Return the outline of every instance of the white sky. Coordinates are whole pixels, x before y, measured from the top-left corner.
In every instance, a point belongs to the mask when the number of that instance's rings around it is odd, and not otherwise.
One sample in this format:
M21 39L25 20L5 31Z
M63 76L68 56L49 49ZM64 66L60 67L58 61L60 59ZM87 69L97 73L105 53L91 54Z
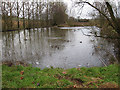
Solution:
M76 7L74 6L74 2L77 1L79 1L79 0L63 0L68 6L68 13L69 15L75 17L76 19L79 15L81 19L82 18L91 18L91 16L87 13L91 13L93 9L92 7L87 4L85 4L83 8L82 13L80 12L79 7L80 6ZM87 0L90 1L91 3L95 0ZM73 3L72 1L73 1L74 1ZM70 13L70 11L71 11L71 12ZM80 13L82 14L79 14Z
M89 14L93 12L91 11L95 10L90 6L87 4L85 4L83 10L82 9L82 14L80 14L82 15L78 14L79 10L77 7L76 9L74 5L74 8L72 5L72 1L75 2L80 1L78 0L61 0L64 1L68 6L68 12L67 12L69 15L77 18L79 15L81 19L82 18L92 18ZM90 3L97 2L102 2L105 0L86 0L89 1ZM120 0L107 0L110 1L112 3L116 3L117 6L119 1L120 3ZM71 13L70 11L71 9Z
M93 9L91 6L88 5L88 4L85 4L83 10L82 10L82 14L79 14L79 7L76 7L74 6L74 2L80 1L80 0L34 0L34 1L58 1L59 2L59 1L62 1L65 2L67 5L68 6L68 10L67 13L69 16L72 16L74 17L77 18L78 16L80 16L80 18L91 18L91 16L89 14L92 13ZM86 0L89 1L90 3L93 3L95 1L95 2L101 2L105 0ZM108 0L108 1L111 1L111 3L116 3L117 6L118 2L120 2L120 0ZM17 0L2 0L2 1L12 1L13 2L13 1L17 1ZM21 0L21 1L33 1L33 0ZM18 0L19 1L19 0ZM70 12L71 11L71 12Z

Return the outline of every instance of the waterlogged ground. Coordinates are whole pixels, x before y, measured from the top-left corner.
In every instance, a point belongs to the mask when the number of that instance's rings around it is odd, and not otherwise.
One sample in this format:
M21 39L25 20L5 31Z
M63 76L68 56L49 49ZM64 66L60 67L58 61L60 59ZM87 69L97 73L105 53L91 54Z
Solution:
M71 27L51 28L42 28L36 29L16 31L7 32L3 32L2 35L2 60L5 61L23 61L33 65L33 66L43 68L52 66L54 67L58 67L68 69L66 68L83 67L102 66L110 64L112 58L113 59L115 57L114 50L114 44L110 41L107 40L103 38L98 37L94 37L95 34L99 35L100 29L94 26L92 27L87 26L85 27Z

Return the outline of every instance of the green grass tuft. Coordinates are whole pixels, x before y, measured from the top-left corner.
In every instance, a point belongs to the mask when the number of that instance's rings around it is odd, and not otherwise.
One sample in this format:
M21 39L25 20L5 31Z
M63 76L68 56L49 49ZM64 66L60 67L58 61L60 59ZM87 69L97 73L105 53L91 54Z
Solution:
M120 86L119 76L118 69L120 66L115 64L113 64L106 67L98 67L84 68L86 67L78 68L74 68L65 70L61 68L46 68L42 70L40 68L28 66L28 67L19 66L15 66L9 67L5 65L2 65L2 87L5 88L64 88L68 87L77 88L83 87L81 88L88 88L93 87L91 88L96 88L102 85L102 84L107 87L108 83L113 85L116 87L118 87L118 83ZM21 71L24 71L23 75L22 73L21 75ZM21 78L21 77L23 77L22 81Z

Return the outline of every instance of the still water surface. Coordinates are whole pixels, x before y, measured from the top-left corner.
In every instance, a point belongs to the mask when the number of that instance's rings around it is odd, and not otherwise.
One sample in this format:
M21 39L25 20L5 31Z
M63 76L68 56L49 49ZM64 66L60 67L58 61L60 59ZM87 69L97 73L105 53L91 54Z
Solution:
M37 67L43 68L52 66L55 67L66 68L81 67L104 66L103 62L102 61L107 65L111 62L110 61L111 56L114 56L114 44L110 42L109 42L105 39L98 37L94 37L94 36L93 32L97 32L98 36L99 35L100 29L94 26L95 27L91 27L85 26L87 27L71 27L51 28L42 28L36 29L16 31L7 32L3 32L2 35L2 60L5 61L5 60L9 61L24 61Z

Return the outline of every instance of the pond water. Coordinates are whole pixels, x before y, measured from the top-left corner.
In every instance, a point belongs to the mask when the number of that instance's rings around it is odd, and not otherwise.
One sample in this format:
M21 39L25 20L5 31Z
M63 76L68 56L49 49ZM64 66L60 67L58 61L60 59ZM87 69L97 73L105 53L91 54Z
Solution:
M102 66L111 64L110 63L110 59L114 57L115 57L114 52L114 44L111 42L105 39L98 37L94 37L94 34L98 34L99 36L100 29L94 26L91 27L87 26L85 27L70 27L50 28L44 28L25 30L18 31L2 32L2 61L24 61L28 63L34 65L32 66L43 68L52 66L54 67L58 67L68 69L66 68L83 67Z

